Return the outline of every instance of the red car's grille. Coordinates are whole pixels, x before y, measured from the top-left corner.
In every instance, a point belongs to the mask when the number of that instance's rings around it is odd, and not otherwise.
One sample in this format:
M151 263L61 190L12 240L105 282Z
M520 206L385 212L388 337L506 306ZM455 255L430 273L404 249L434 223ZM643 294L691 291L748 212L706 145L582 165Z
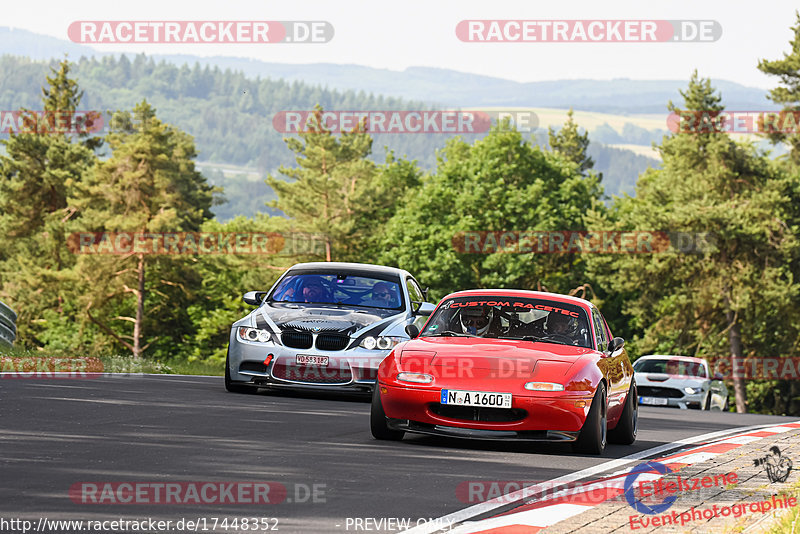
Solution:
M528 415L525 410L518 409L459 406L451 405L443 405L439 403L434 403L429 406L431 412L442 417L465 421L492 422L512 422L524 419Z
M275 378L288 381L321 384L345 384L352 381L352 371L348 368L310 366L300 366L280 361L277 361L273 366L271 375Z

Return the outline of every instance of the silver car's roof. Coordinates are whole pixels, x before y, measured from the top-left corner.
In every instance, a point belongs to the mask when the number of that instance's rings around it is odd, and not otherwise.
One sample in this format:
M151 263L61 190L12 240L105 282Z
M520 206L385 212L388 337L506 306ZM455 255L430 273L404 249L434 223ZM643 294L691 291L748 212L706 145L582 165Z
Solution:
M294 265L288 269L289 271L311 269L322 271L331 271L333 272L342 270L357 271L361 271L365 273L380 273L386 275L392 275L396 276L411 275L406 271L398 268L378 265L358 263L342 262L308 262Z

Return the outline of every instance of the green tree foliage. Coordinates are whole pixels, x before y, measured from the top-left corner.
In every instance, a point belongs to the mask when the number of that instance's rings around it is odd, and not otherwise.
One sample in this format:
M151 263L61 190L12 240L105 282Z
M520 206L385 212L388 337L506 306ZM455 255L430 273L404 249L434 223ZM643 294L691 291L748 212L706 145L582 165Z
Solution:
M589 144L589 139L588 132L580 134L578 126L573 117L573 110L571 107L567 114L567 119L563 127L557 132L552 128L548 128L549 144L552 149L562 155L568 160L577 164L580 173L584 174L594 167L594 162L587 152Z
M6 154L0 157L0 231L7 238L0 256L3 260L0 266L0 295L19 311L19 336L23 343L40 344L42 335L48 324L45 315L53 313L69 318L76 310L69 304L74 258L66 249L67 227L76 211L68 205L68 197L81 181L85 172L95 161L94 149L99 146L99 140L90 140L53 128L55 115L69 115L79 107L81 96L74 80L69 77L70 65L65 61L47 77L48 86L42 89L43 114L22 110L26 117L24 133L14 134L2 141Z
M609 215L593 214L588 218L593 229L710 233L707 246L702 238L699 251L608 256L595 255L589 259L589 272L606 290L626 297L624 310L633 330L639 333L635 346L638 353L687 354L717 359L790 354L797 341L795 310L799 288L790 266L797 253L796 229L789 226L792 184L773 162L749 144L737 144L727 135L711 128L697 133L685 133L666 137L659 148L664 162L660 170L649 170L639 179L636 198L620 198ZM721 98L715 94L709 80L699 78L695 72L683 96L687 110L713 112L722 110ZM734 380L737 412L747 411L744 381Z
M784 110L788 112L800 112L800 12L796 12L796 18L795 25L791 28L794 34L793 38L790 42L792 52L784 53L784 58L772 61L763 59L758 62L758 69L766 74L779 77L781 85L771 90L768 97L776 103L784 105ZM797 133L775 132L769 136L773 142L787 141L791 147L790 160L795 168L800 168L800 137Z
M115 115L115 122L123 125L122 132L108 134L107 141L112 153L110 159L97 163L71 201L81 215L78 226L82 232L128 232L138 234L198 231L205 220L209 219L213 189L194 168L195 148L190 136L160 121L152 107L144 101L134 108L133 113L123 112ZM145 336L145 305L148 305L147 321L152 325L157 324L162 336L170 336L169 325L178 330L185 328L178 304L192 296L192 282L199 282L185 259L134 252L120 256L88 255L81 257L78 267L85 285L83 300L87 317L101 329L131 351L134 357L141 357L143 351L159 336L151 335L149 343L142 343ZM131 323L132 330L120 327L120 334L107 323L109 315L118 321Z
M286 138L286 144L296 155L297 167L281 167L279 171L292 181L283 181L270 176L266 181L279 197L267 205L280 210L294 221L297 227L309 232L325 236L326 260L332 261L335 247L337 255L346 254L353 229L355 214L360 208L357 198L372 180L375 174L375 165L367 159L372 147L372 138L359 127L350 132L335 135L322 125L322 108L318 106L313 114L315 125L310 126L308 131L299 135L300 139Z
M583 283L582 260L573 255L489 252L485 254L463 252L452 240L462 232L533 231L581 230L583 212L596 204L601 192L596 177L581 177L577 164L554 153L545 151L523 139L520 133L503 125L495 128L484 138L470 145L458 139L450 141L446 149L439 154L439 163L435 174L424 177L421 186L410 191L403 205L389 221L381 241L382 251L378 257L380 263L405 267L432 289L432 296L438 297L457 289L492 287L543 289L566 292Z
M280 167L288 182L270 176L266 181L279 197L267 205L281 211L290 218L296 230L325 236L325 260L369 261L377 255L378 241L382 227L395 212L396 207L407 191L419 185L420 172L415 162L396 158L392 152L388 152L385 164L377 165L368 159L372 148L372 137L357 127L351 132L338 135L326 130L321 125L322 107L317 107L315 114L317 123L309 132L300 134L300 139L288 138L285 142L296 155L297 167Z

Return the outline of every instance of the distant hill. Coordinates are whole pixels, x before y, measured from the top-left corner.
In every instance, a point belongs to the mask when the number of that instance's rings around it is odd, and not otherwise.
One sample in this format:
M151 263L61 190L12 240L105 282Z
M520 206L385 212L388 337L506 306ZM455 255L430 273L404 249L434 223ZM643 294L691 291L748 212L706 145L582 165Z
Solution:
M83 109L106 110L129 109L145 98L155 106L159 117L194 136L200 161L210 182L225 187L226 204L213 207L214 213L223 220L239 215L251 216L257 212L270 212L263 203L274 198L274 193L262 181L267 174L277 175L279 165L295 166L294 154L285 147L282 135L272 127L272 117L278 111L288 109L310 109L319 102L327 109L422 109L424 103L352 91L335 91L295 81L251 79L238 72L222 71L217 67L177 66L140 55L130 60L125 56L108 56L78 59L72 72L84 92ZM54 60L45 62L4 55L0 60L0 110L37 109L41 106L41 87ZM650 166L657 166L659 161L638 156L628 150L616 150L594 142L590 147L597 162L596 170L604 174L604 184L608 195L632 192L639 173ZM423 169L432 170L436 163L436 151L444 147L451 135L402 135L374 134L373 161L384 162L387 147L398 156L417 160ZM621 131L611 130L616 135L631 129L638 134L656 135L656 130L651 131L611 115L586 117L588 122L616 125ZM564 111L538 110L547 124L557 123ZM532 134L539 141L547 132L541 128ZM630 118L638 124L649 126L659 123ZM471 143L481 135L469 135L464 139Z
M526 83L438 68L412 67L399 71L346 64L292 64L265 62L246 58L221 56L203 57L188 55L153 55L156 61L164 60L177 65L196 63L243 72L246 76L297 81L338 90L353 90L425 102L439 106L522 106L542 108L578 108L582 110L619 114L665 113L667 100L680 100L678 90L686 88L687 80L634 80L630 79L596 80L585 79L542 81ZM82 55L89 57L115 54L94 51L91 47L33 33L25 30L0 27L0 50L7 54L18 55L40 60L62 57L66 51L74 61ZM712 80L715 87L720 90L727 108L742 110L778 109L766 99L766 91L723 80Z
M76 65L73 72L85 93L82 108L101 110L129 109L146 97L158 110L159 117L195 136L199 157L209 181L225 187L228 202L213 209L220 219L269 211L263 204L275 195L262 181L267 174L276 175L279 165L294 166L294 157L270 122L277 111L310 109L317 103L328 109L349 110L371 109L389 110L474 108L487 110L526 109L537 113L540 128L531 135L538 144L546 144L546 127L562 125L567 107L576 107L576 122L590 132L590 154L595 160L595 170L604 174L603 185L607 195L634 194L637 177L647 168L659 166L650 145L665 136L667 100L678 101L686 81L589 80L555 81L526 84L441 69L413 68L400 72L350 65L289 65L226 57L204 58L193 56L132 56L96 52L89 47L25 31L0 28L0 49L6 53L0 60L0 110L13 110L23 106L38 109L41 96L40 89L50 64L67 54ZM449 135L383 135L374 135L373 160L383 162L387 147L401 157L417 160L422 168L432 170L436 163L436 151L444 146ZM728 109L767 109L763 91L723 81L716 81ZM465 136L469 143L480 136Z

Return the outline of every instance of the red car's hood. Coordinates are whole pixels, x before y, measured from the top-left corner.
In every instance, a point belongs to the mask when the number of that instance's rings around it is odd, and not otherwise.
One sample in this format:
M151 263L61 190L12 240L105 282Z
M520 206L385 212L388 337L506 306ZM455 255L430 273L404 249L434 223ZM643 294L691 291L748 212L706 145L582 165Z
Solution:
M496 370L514 366L524 366L532 371L537 361L544 360L572 364L582 355L592 352L592 349L551 343L486 338L436 337L426 337L409 341L401 348L400 361L401 365L414 360L434 367L466 365L474 369L489 369Z

